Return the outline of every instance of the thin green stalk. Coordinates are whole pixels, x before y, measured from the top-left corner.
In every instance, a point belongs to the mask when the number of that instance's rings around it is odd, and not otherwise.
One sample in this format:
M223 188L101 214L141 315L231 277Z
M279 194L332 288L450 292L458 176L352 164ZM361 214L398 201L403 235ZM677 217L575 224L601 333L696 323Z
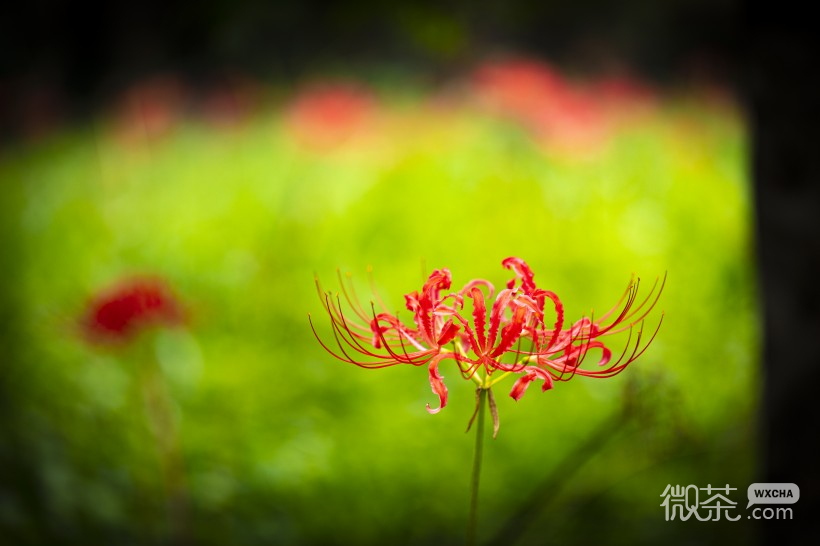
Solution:
M188 497L178 433L173 419L171 401L160 366L153 351L149 351L139 368L141 384L150 428L153 432L162 469L170 524L169 535L170 544L177 545L189 544L189 530Z
M476 432L476 437L471 485L471 501L467 532L467 546L474 546L476 542L477 514L479 486L483 451L484 423L484 412L485 402L487 398L487 389L481 388L479 394L477 423L475 428Z

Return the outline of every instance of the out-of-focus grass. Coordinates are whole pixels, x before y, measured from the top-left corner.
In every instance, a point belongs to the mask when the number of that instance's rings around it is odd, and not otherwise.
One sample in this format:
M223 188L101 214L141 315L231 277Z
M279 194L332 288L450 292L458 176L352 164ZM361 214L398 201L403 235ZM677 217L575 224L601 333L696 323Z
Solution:
M462 433L475 403L473 385L444 367L451 403L438 416L427 415L424 404L434 401L424 369L405 367L366 371L335 361L315 342L306 318L312 312L325 339L332 337L312 281L316 273L326 289L336 290L335 268L350 271L364 300L369 294L365 267L372 264L379 293L396 309L403 308L403 294L420 288L423 268L450 267L456 287L478 276L502 285L510 276L499 263L511 254L528 260L539 284L561 295L570 318L614 305L633 271L648 282L668 271L668 284L659 305L667 313L662 329L646 355L617 378L601 382L580 377L545 394L534 388L517 404L506 396L511 382L496 389L501 417L500 437L486 446L481 496L480 536L490 538L526 509L531 515L510 541L587 543L617 536L623 542L654 542L668 535L683 541L749 533L742 522L720 528L664 521L659 495L667 484L730 484L742 491L752 480L758 346L744 129L736 113L693 98L663 99L650 113L621 124L591 150L575 155L537 142L522 128L465 103L384 94L359 133L338 145L316 149L295 139L286 108L274 103L230 128L184 119L161 133L123 137L109 118L4 155L0 168L8 249L18 249L8 294L17 314L4 342L15 348L3 365L5 403L2 450L11 478L0 486L0 526L19 542L147 542L166 535L169 527L162 476L136 383L138 360L121 350L88 346L76 325L91 294L122 277L144 272L165 277L188 308L189 326L142 340L157 356L167 382L179 431L189 500L189 533L200 543L458 543L465 526L473 436Z

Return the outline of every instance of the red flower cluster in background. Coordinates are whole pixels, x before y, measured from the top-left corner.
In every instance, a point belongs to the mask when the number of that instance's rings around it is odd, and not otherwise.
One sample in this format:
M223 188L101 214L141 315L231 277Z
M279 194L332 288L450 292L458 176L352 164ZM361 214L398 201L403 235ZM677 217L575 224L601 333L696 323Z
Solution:
M289 110L288 119L291 128L300 142L312 148L327 149L336 147L363 130L371 120L376 109L376 102L370 93L358 86L350 84L326 84L307 88L296 97Z
M125 341L131 339L147 328L160 325L172 326L181 323L183 318L182 311L178 303L165 283L158 279L150 278L137 278L124 281L95 297L89 306L83 324L85 332L91 339L103 341Z
M124 93L115 109L115 130L120 141L125 144L132 145L159 138L167 134L183 118L189 94L183 82L175 75L167 74L153 77L136 83Z
M568 151L591 148L603 142L615 122L650 106L654 101L653 93L638 81L623 75L603 78L584 84L573 83L545 62L525 59L513 59L488 62L478 67L472 75L472 90L483 106L491 111L515 121L549 145Z
M657 333L660 323L648 341L642 344L644 320L659 299L664 283L654 285L644 300L636 304L639 282L632 279L618 304L598 318L583 318L565 328L564 307L556 293L536 287L532 270L522 259L511 257L501 263L516 275L488 306L495 293L494 285L483 279L472 280L457 292L450 292L451 274L447 268L433 271L420 291L405 295L406 306L413 316L414 327L406 325L382 306L382 312L366 312L359 303L352 289L342 285L342 292L353 312L351 317L342 311L341 300L319 291L330 319L338 350L331 349L314 333L326 350L340 360L366 368L380 368L399 364L428 365L430 385L440 401L440 408L427 410L434 414L447 404L447 390L439 370L439 363L448 359L455 361L462 376L478 383L480 388L487 389L507 374L520 374L509 395L518 401L532 381L542 379L544 392L552 387L554 381L566 381L577 375L604 378L617 374L644 352ZM601 341L602 337L626 331L630 332L622 354L614 361L612 350ZM595 369L582 369L581 364L591 349L601 349L601 356ZM472 316L464 317L465 300L472 300ZM555 320L547 320L547 302ZM633 335L636 324L639 330Z
M524 123L537 123L537 118L544 107L559 102L567 92L566 84L558 73L547 64L528 60L507 60L509 61L488 62L478 67L473 76L474 90L487 105L500 113L510 116Z

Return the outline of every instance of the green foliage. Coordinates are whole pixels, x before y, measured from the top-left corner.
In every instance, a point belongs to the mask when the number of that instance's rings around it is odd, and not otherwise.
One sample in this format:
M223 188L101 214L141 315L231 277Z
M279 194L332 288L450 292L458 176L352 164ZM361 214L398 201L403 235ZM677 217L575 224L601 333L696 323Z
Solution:
M427 415L425 403L434 401L424 368L359 369L334 360L315 342L306 317L312 313L325 340L332 337L312 280L316 273L327 290L337 290L336 268L351 272L362 300L370 298L366 269L371 264L379 292L394 309L403 309L403 294L421 287L423 269L450 267L456 286L479 276L501 285L510 277L499 262L511 254L528 260L539 284L560 294L570 319L614 305L633 272L648 281L669 272L660 306L667 314L658 338L642 359L608 382L577 378L543 395L535 387L517 404L506 396L512 382L499 384L500 436L485 446L479 533L487 540L527 509L532 516L507 543L589 543L616 533L623 543L656 542L671 532L658 500L666 484L731 484L742 492L752 480L758 346L744 129L734 113L694 100L664 102L654 113L619 128L590 153L573 154L544 147L516 126L461 106L436 110L419 99L392 104L387 96L370 134L325 151L306 148L293 139L279 107L261 111L241 125L220 129L197 120L181 122L162 135L123 141L106 120L7 153L0 166L4 234L4 321L3 406L0 529L16 543L153 543L170 533L167 491L139 388L142 360L156 358L167 387L180 440L189 533L200 544L408 544L459 543L466 522L473 437L463 432L475 401L473 385L444 366L451 402L438 416ZM88 344L77 331L89 296L125 276L159 274L173 286L191 318L185 329L145 335L138 350L106 349ZM679 542L748 534L742 522L723 528L693 522L673 528Z

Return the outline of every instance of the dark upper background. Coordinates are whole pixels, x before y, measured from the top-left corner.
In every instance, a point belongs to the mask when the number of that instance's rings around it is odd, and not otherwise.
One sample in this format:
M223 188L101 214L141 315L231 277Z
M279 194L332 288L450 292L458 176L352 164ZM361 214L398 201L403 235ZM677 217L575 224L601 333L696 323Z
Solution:
M28 118L44 111L64 120L87 114L131 82L169 69L195 83L238 73L267 81L289 81L315 69L397 68L439 77L488 54L506 51L544 56L571 69L599 70L621 63L660 83L674 83L691 77L736 81L740 47L740 8L730 0L673 0L653 3L641 0L567 2L552 0L502 2L354 0L335 4L317 1L281 2L213 0L201 2L134 1L73 3L50 0L30 0L8 7L0 20L0 125L6 138L19 133Z

